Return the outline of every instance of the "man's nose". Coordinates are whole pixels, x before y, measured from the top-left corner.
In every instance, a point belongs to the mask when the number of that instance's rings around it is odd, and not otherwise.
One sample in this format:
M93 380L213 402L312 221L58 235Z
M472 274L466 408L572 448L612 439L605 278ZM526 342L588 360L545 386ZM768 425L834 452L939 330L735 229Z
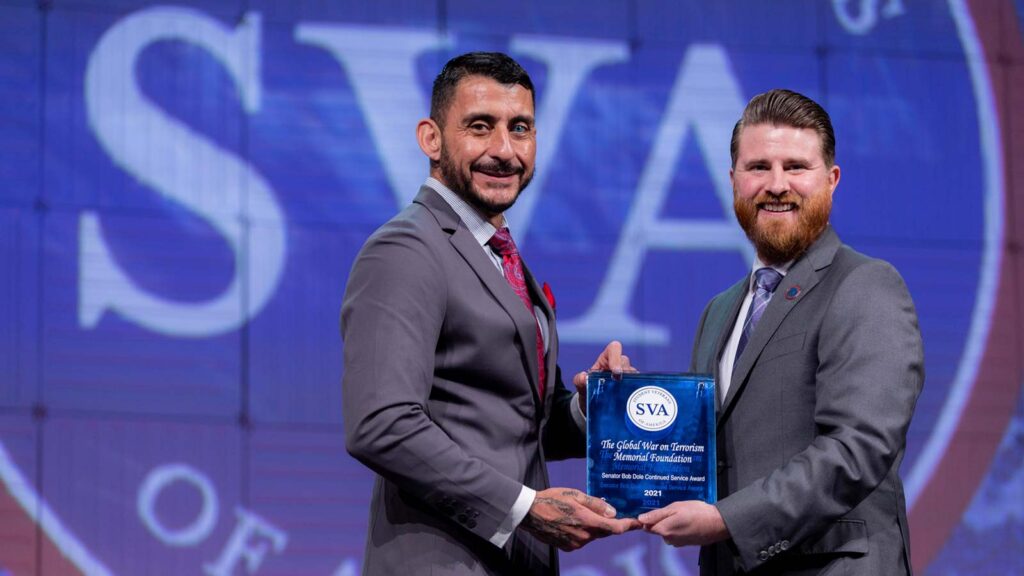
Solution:
M493 131L488 150L488 154L492 157L504 160L509 160L514 157L514 153L512 144L511 135L507 129L500 128Z
M771 176L767 190L771 195L782 195L789 191L788 181L785 170L780 166L771 168Z

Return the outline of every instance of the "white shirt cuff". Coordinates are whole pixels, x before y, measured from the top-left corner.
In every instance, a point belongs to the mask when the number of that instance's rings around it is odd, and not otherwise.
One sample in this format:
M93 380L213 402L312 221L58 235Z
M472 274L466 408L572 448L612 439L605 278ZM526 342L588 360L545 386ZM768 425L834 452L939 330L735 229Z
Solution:
M579 402L579 393L575 393L571 400L571 404L570 411L573 418L580 430L585 432L587 420L580 407Z
M516 528L526 516L531 508L536 496L536 491L524 485L509 514L501 524L496 532L489 540L493 544L499 548L503 547Z

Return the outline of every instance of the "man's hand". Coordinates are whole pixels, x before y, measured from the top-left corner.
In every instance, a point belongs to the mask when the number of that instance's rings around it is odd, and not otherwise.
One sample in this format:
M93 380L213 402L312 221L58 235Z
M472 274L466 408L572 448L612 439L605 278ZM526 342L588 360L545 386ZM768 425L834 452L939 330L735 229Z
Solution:
M587 376L589 371L611 371L613 376L620 375L624 372L637 372L637 369L631 366L628 356L622 353L622 344L617 341L612 341L605 348L588 371L583 371L574 375L573 383L579 394L579 400L582 413L586 416L586 388Z
M642 514L638 518L645 531L661 536L666 543L674 546L699 545L707 545L728 539L730 534L717 508L701 501L677 501L665 507Z
M553 545L564 551L572 551L580 548L593 540L614 534L620 534L641 527L636 519L615 519L615 510L603 500L589 496L574 489L564 488L551 488L537 493L532 507L520 526L542 541Z

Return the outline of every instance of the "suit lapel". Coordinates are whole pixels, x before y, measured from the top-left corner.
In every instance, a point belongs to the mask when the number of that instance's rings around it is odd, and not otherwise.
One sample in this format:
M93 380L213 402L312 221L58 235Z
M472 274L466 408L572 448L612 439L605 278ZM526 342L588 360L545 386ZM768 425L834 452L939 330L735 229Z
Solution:
M532 315L495 265L487 256L480 245L444 199L429 187L423 186L414 201L427 207L436 217L440 226L450 234L450 242L485 286L487 290L510 317L515 326L524 351L524 361L535 401L540 405L537 383L538 370L536 348L536 321Z
M719 331L708 334L714 344L713 353L708 361L711 367L708 371L715 375L715 382L722 382L721 368L722 362L722 355L725 351L725 346L729 341L729 337L739 315L739 309L743 302L743 297L750 286L750 276L747 276L730 287L721 297L722 303L708 313L715 315L709 317L705 322L706 329L712 328ZM725 399L718 397L715 403L719 413L719 420L721 420L722 408L725 404Z
M721 358L732 332L749 285L749 275L728 289L723 296L722 308L725 312L725 317L716 322L709 322L708 325L717 327L718 333L712 335L715 343L713 358L711 360L711 371L717 383L721 381L720 368ZM724 399L718 398L719 407L724 406Z
M839 245L839 240L833 229L829 226L811 247L806 255L797 261L782 280L765 310L742 354L736 360L728 393L722 404L721 412L724 416L747 382L747 379L757 359L792 309L797 306L818 283L822 275L821 271L830 265Z

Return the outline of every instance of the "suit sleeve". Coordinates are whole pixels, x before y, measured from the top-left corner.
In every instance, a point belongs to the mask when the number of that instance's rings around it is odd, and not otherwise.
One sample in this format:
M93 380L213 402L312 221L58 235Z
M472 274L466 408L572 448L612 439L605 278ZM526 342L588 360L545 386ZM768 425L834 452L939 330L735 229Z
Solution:
M786 540L795 546L817 534L863 501L899 463L905 444L907 430L923 380L923 352L914 305L899 274L887 263L871 260L852 271L841 284L831 300L820 329L814 415L815 437L810 445L773 472L718 502L718 507L728 527L744 568L750 571L763 562L758 553L765 545Z
M354 457L406 493L434 507L442 517L454 508L471 513L473 520L462 524L486 540L490 538L508 515L523 486L463 450L430 417L427 410L433 380L435 352L446 312L447 286L437 255L411 224L394 223L384 232L373 235L353 264L342 307L341 330L344 343L343 412L347 451Z

